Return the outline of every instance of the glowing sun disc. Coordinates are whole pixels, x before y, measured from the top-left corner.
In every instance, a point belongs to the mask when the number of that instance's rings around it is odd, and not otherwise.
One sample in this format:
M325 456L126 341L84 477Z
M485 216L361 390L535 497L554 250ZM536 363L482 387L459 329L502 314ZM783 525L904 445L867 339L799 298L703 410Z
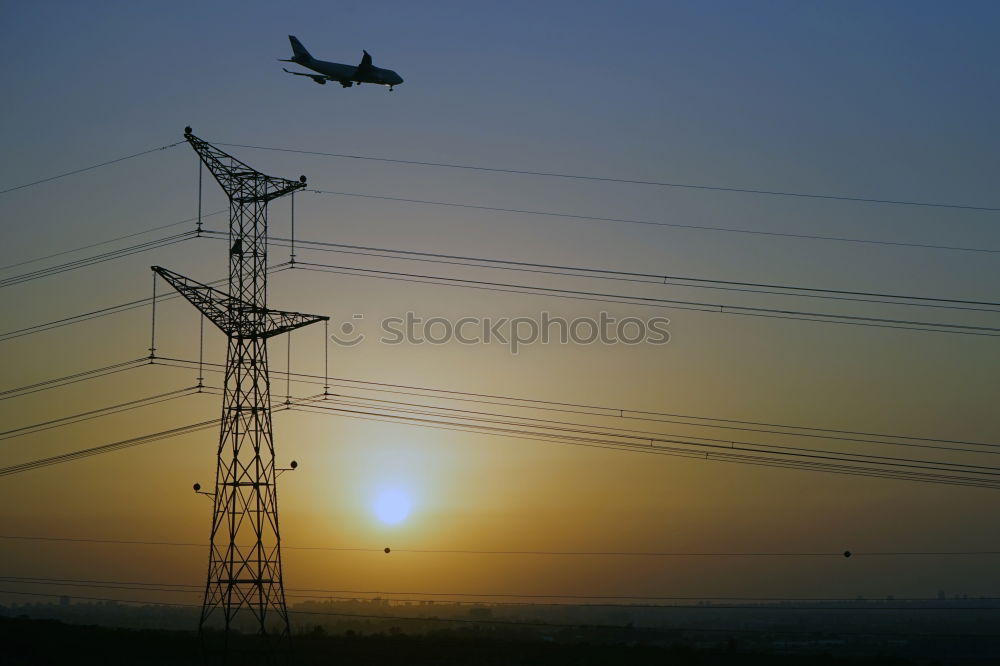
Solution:
M392 489L383 491L377 498L374 507L375 512L377 516L383 523L390 524L397 524L405 519L408 515L410 511L411 505L409 498L402 492L398 490Z

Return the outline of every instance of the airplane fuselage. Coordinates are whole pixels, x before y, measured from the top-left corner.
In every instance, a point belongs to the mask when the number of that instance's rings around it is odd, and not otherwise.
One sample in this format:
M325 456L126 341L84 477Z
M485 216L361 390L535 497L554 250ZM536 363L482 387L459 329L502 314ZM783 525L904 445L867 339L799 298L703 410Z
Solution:
M365 83L392 86L401 84L404 80L394 71L369 65L366 67L350 65L319 60L311 57L301 57L297 56L291 59L302 66L317 72L343 84L348 82L359 83Z

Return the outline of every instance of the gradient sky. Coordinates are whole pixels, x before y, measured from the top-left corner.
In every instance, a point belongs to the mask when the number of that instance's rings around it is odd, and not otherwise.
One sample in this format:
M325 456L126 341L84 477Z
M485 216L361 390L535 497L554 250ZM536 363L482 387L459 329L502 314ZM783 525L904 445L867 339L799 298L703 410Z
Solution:
M271 3L5 3L0 7L1 189L179 140L185 124L209 141L621 178L996 207L999 7L990 2L735 2ZM742 552L759 551L1000 550L997 492L668 458L285 412L276 416L277 459L302 464L280 487L285 545L366 548ZM640 308L290 271L273 277L270 306L373 321L411 310L431 317L629 314L670 316L672 341L664 347L535 346L514 357L501 346L331 347L331 373L340 377L717 417L1000 443L996 405L1000 356L994 339ZM573 220L304 193L296 197L297 235L324 241L712 278L996 301L997 254L851 244ZM843 596L995 594L996 558L642 558L384 554L287 550L285 583L292 587L528 593ZM289 177L307 173L311 187L344 192L746 229L1000 249L997 213L763 196L438 169L233 148L232 153L264 172ZM189 487L213 475L215 434L206 432L0 479L0 534L205 542L210 506ZM183 146L0 196L2 266L191 217L197 207L197 161ZM151 263L209 282L225 273L225 245L202 239L1 290L4 331L150 295ZM144 355L149 344L149 308L0 343L4 389ZM6 575L202 582L205 549L3 541L0 566ZM1 443L4 466L208 418L218 414L219 397L204 395ZM193 384L192 371L155 367L1 403L4 430ZM407 81L393 92L373 86L345 89L283 74L275 59L289 57L287 34L296 34L318 58L354 64L364 48ZM158 353L187 359L198 355L198 321L193 308L177 299L158 310ZM391 528L374 518L374 497L387 486L404 489L414 501L410 518ZM293 371L323 373L322 331L316 327L293 335ZM761 305L779 300L654 286L628 293ZM272 204L272 234L288 234L288 202ZM386 268L391 264L302 253L301 259ZM226 208L215 183L205 179L205 212ZM206 357L222 361L222 335L206 329ZM996 318L931 313L921 316L996 325ZM285 341L272 342L272 366L284 369ZM287 260L287 249L274 248L271 263ZM221 230L224 215L205 222Z

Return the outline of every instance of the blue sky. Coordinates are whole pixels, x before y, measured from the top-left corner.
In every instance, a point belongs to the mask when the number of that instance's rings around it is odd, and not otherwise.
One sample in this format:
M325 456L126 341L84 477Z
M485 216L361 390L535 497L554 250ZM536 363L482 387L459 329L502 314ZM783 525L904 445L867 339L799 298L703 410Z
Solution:
M753 188L841 193L858 196L990 204L997 143L989 130L999 108L993 69L997 53L988 31L998 11L989 2L944 9L936 3L562 3L302 3L277 11L271 3L185 4L130 3L5 5L2 86L11 92L4 114L5 181L16 182L176 139L186 123L207 139L344 152ZM858 206L789 206L787 202L628 188L581 192L547 181L477 180L472 184L501 198L512 190L561 209L583 196L589 204L613 197L615 210L693 215L780 230L835 226L879 237L931 240L959 235L976 242L995 241L994 226L982 216ZM353 63L364 48L408 80L391 98L381 88L339 90L282 74L274 58L289 56L286 34L297 34L318 57ZM396 194L416 172L381 168L364 174L371 193ZM313 170L313 183L328 184L358 171L345 162L327 179L300 159L293 168Z

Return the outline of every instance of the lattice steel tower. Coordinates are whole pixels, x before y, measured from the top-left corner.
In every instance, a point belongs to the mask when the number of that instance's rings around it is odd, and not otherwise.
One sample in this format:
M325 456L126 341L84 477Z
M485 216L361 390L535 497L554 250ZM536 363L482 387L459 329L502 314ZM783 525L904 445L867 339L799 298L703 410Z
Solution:
M229 337L216 476L213 505L208 576L199 627L202 636L220 620L225 632L223 655L230 649L229 633L236 629L254 629L262 636L279 640L291 637L282 576L276 478L268 367L267 338L329 318L267 309L267 203L306 186L304 175L297 181L267 176L193 135L187 126L184 136L226 193L230 203L229 248L229 287L228 294L160 267L152 268Z

